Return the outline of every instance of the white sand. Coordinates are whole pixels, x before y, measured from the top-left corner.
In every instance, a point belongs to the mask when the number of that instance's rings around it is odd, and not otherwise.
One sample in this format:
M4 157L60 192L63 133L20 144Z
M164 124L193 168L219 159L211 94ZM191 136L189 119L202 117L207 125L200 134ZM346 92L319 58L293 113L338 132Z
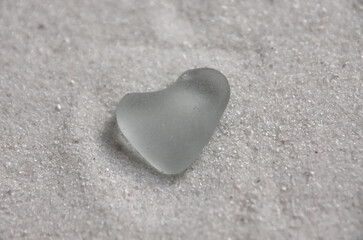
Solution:
M331 1L302 0L222 1L181 1L173 3L141 1L68 1L2 0L0 6L0 239L270 239L363 239L363 75L363 2L359 0ZM208 66L222 71L231 82L231 99L217 132L198 160L183 175L176 177L162 176L126 155L126 151L116 143L115 106L127 92L157 90L173 82L184 71L191 68Z

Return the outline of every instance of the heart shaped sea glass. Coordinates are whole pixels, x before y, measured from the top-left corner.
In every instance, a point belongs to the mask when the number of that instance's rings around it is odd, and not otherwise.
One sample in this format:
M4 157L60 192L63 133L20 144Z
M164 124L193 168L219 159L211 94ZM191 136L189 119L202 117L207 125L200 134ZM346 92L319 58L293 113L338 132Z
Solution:
M229 84L225 76L220 72L214 69L208 68L202 68L185 71L177 80L177 81L165 89L156 92L134 93L126 94L119 103L117 109L117 123L123 135L138 154L150 165L161 172L167 174L178 174L184 171L198 156L201 152L204 146L208 143L212 136L228 103L230 96L230 89Z

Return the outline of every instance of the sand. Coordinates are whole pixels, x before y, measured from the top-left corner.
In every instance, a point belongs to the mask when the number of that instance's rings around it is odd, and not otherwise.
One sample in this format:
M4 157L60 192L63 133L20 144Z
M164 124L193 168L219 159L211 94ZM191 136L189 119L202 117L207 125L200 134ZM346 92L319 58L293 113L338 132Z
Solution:
M0 239L312 239L363 239L363 75L363 2L359 0L335 1L324 0L200 1L70 1L2 0L0 7ZM118 102L126 93L159 90L174 82L183 71L199 67L210 67L223 71L231 84L231 99L218 128L211 141L197 160L183 175L171 177L159 174L130 156L124 147L117 143L117 127L115 121L115 110Z

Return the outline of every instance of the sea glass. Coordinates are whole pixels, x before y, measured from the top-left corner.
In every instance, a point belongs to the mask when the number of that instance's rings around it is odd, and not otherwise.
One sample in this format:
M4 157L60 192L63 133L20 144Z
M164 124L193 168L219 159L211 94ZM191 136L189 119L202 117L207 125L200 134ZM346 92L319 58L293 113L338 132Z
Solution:
M230 96L230 87L227 78L220 72L214 69L208 68L201 68L185 71L173 84L162 90L153 92L131 93L126 94L118 104L116 113L117 117L117 122L123 136L142 159L159 171L165 174L178 174L183 172L197 159L203 148L207 145L220 121L222 115L228 103Z

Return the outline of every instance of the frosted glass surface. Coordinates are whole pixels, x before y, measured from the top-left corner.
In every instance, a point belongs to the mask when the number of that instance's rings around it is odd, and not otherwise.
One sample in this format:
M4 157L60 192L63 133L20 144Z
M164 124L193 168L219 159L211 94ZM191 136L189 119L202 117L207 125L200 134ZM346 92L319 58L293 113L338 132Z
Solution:
M177 174L183 172L198 156L204 147L208 142L217 126L230 98L230 89L229 84L225 76L220 72L214 69L206 68L201 68L185 71L177 80L177 81L165 89L156 92L134 93L126 94L119 103L117 109L117 123L122 133L132 146L142 157L149 164L161 172L167 174Z

